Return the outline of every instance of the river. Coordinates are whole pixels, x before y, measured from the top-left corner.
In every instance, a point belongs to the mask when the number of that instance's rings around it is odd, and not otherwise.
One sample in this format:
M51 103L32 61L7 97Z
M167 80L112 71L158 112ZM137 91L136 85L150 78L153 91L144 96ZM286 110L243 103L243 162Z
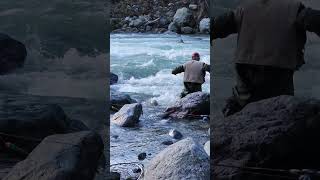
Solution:
M140 153L147 153L147 158L139 163L146 165L148 161L167 146L162 144L163 141L172 140L168 133L170 129L176 129L182 133L185 138L191 136L198 142L203 145L209 138L207 132L209 126L208 122L200 120L192 120L170 121L160 118L158 115L177 100L183 88L183 73L176 76L171 74L171 70L175 67L182 64L191 59L192 52L199 52L201 56L201 60L209 64L210 62L209 36L198 35L188 36L183 36L172 34L111 34L110 51L110 65L111 71L119 76L119 82L111 86L111 90L128 94L143 105L143 114L140 118L139 126L134 128L124 128L116 126L111 123L110 128L110 160L112 165L139 161L137 157ZM206 74L206 82L203 86L203 91L209 92L210 86L210 74ZM150 105L151 100L155 100L160 104L157 106ZM130 172L130 167L125 170ZM119 168L115 167L114 168L119 171ZM181 38L184 43L181 43Z

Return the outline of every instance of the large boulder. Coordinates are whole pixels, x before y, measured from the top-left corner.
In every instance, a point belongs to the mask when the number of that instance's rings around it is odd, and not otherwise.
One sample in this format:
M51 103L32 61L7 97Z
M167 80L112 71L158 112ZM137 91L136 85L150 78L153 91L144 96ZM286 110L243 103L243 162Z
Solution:
M203 92L196 92L190 94L179 100L171 107L167 108L164 117L171 117L177 119L181 119L189 117L197 117L197 115L209 115L210 113L210 94Z
M267 168L282 169L304 169L306 168L315 169L319 168L320 156L320 146L316 145L320 138L320 100L301 98L289 96L280 96L273 98L264 100L249 104L240 112L233 115L227 118L218 118L211 122L214 134L212 133L214 153L213 159L214 171L212 175L214 179L232 179L247 180L264 179L281 180L275 177L268 178L241 171L241 168L231 168L230 166L246 167L250 166Z
M14 70L23 66L27 55L27 51L25 45L18 41L13 39L7 35L3 34L0 33L0 75L6 74L11 72Z
M195 24L195 21L193 17L192 11L189 9L185 7L178 9L175 14L173 19L173 23L174 21L178 27L191 26L192 28Z
M129 96L130 95L120 93L112 90L110 92L110 99L111 107L109 107L113 110L117 111L122 108L125 104L129 104L136 103L136 101Z
M210 18L204 18L200 21L199 26L199 31L202 33L209 33L210 31Z
M136 125L139 121L140 116L142 113L142 105L139 103L136 103L132 104L127 104L122 107L117 113L112 116L111 122L113 122L113 123L123 127L132 127Z
M93 180L97 169L99 160L103 154L103 147L104 147L102 139L99 134L87 131L83 131L77 133L67 134L53 135L46 138L31 152L27 158L16 165L3 180L74 180L78 179L87 180Z
M153 179L162 180L175 180L179 179L190 180L196 179L201 180L210 180L210 161L209 157L204 150L202 146L198 144L191 138L187 138L173 144L169 146L157 155L150 161L146 167L145 175L144 179L149 180L155 180Z
M9 96L1 95L0 106L0 132L5 133L10 135L21 136L27 138L32 138L40 140L40 141L47 136L54 134L75 132L79 131L88 130L87 126L80 121L70 119L59 105L42 103L40 101L36 102L32 100L32 97L28 98L28 96ZM6 141L11 142L15 144L29 152L40 143L37 141L29 141L23 140L9 136L1 136Z

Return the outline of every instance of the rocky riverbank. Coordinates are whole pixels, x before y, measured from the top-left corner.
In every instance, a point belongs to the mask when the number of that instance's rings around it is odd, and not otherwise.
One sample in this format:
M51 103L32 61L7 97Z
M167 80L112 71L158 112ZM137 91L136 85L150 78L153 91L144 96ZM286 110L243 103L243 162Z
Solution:
M182 0L178 1L166 0L142 1L143 0L136 1L130 0L116 1L112 1L111 16L110 20L112 31L116 33L126 32L143 33L158 33L173 32L181 34L209 33L210 21L208 13L208 9L209 5L207 0Z
M209 164L210 154L210 143L207 131L209 127L208 116L206 121L201 115L209 115L210 97L208 93L201 92L193 93L178 101L173 105L169 107L165 113L165 120L162 114L165 110L155 100L146 102L139 99L135 100L128 95L113 90L110 95L112 100L110 110L112 111L110 119L111 125L111 170L121 174L121 179L135 179L142 176L146 179L165 179L171 180L184 178L187 179L208 179L210 172ZM137 159L145 168L120 167L122 162L138 164ZM116 86L116 80L112 83ZM114 80L117 76L113 74ZM131 153L133 157L130 157Z

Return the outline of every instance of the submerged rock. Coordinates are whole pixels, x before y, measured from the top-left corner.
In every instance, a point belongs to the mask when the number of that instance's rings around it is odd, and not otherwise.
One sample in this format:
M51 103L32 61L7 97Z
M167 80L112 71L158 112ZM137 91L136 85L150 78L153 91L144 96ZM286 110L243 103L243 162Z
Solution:
M320 147L314 144L319 141L320 135L320 100L301 98L289 96L280 96L248 104L242 111L226 118L218 118L211 122L213 129L213 146L214 150L213 164L221 164L235 166L249 166L274 168L278 169L305 168L318 168L320 160ZM259 176L245 173L237 168L231 168L216 166L213 173L213 179L244 179L248 180L263 179ZM276 177L272 179L278 180Z
M18 41L12 38L5 34L0 33L0 75L6 74L11 72L14 70L23 66L27 55L27 51L25 45Z
M179 131L175 129L172 129L169 131L169 135L175 139L181 139L183 136Z
M210 94L202 92L197 92L188 95L185 97L177 101L173 106L168 108L163 116L164 118L167 117L171 117L177 119L181 119L189 117L190 118L197 117L197 115L209 115L210 113Z
M111 121L113 123L123 127L132 127L136 125L139 121L140 116L142 113L142 105L139 103L135 103L133 104L127 104L122 107L117 113L112 116Z
M123 107L124 105L129 104L136 103L136 101L129 96L130 95L120 93L112 90L110 92L110 100L111 105L110 109L116 111L117 111Z
M79 133L53 135L46 138L31 152L27 158L16 165L3 180L64 180L77 179L90 180L94 179L100 157L103 155L103 142L101 137L95 133L87 131L77 132Z
M210 180L210 166L209 162L210 160L208 156L201 145L197 144L192 138L187 138L169 146L162 151L158 154L147 164L144 179L149 180L153 179L162 180L175 180L180 179L191 180L195 179L202 180Z
M151 101L150 99L150 104L153 106L158 106L159 105L157 101L153 99Z
M145 153L140 153L138 156L138 160L142 161L143 160L146 158L147 154Z

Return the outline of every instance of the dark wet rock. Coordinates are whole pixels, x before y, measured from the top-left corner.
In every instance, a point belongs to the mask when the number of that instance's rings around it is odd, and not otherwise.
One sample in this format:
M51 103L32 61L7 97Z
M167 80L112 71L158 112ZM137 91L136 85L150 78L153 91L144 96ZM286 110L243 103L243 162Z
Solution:
M98 166L98 162L103 153L103 147L104 147L102 139L97 133L86 131L76 133L53 135L46 138L33 150L25 160L18 163L3 180L54 180L66 180L75 179L92 180L94 177Z
M117 111L122 108L125 104L129 104L136 103L136 101L129 96L130 95L120 93L112 90L110 92L110 96L111 110Z
M181 27L181 32L184 34L190 34L194 33L194 32L193 28L187 26L185 27Z
M116 84L118 81L118 76L116 74L112 73L110 73L110 85Z
M204 146L204 149L208 156L210 156L210 141L207 141Z
M147 154L145 153L140 153L138 156L138 160L142 161L143 160L146 158Z
M174 119L193 118L198 116L196 115L209 115L210 113L210 94L202 92L197 92L188 95L185 97L179 100L171 107L167 108L166 112L165 113L162 117L164 118L169 117L176 118Z
M71 119L66 115L64 111L59 105L53 104L48 104L44 102L38 101L34 101L33 96L9 95L4 95L0 94L0 132L24 137L29 138L35 138L41 140L47 136L54 134L58 134L74 132L88 130L88 127L80 121ZM35 146L41 142L35 141L27 141L7 136L2 136L5 141L13 143L29 152L33 150Z
M111 172L107 174L107 176L102 179L109 180L120 180L121 176L120 173L116 172Z
M162 151L158 154L147 164L144 179L170 180L183 179L190 180L197 179L206 180L210 180L210 166L209 162L210 160L208 156L201 145L197 144L194 140L190 138L185 139L180 141L169 146Z
M141 169L139 168L135 168L134 170L133 168L133 173L141 173Z
M142 105L139 103L135 103L133 104L127 104L122 107L117 113L112 116L111 121L113 123L123 127L132 127L136 125L139 121L140 116L142 113Z
M169 134L172 138L177 139L181 139L183 136L179 131L175 129L171 129L169 132Z
M201 33L209 33L210 31L210 18L204 18L200 21L199 25L199 29Z
M27 55L27 51L25 45L18 41L12 38L5 34L0 33L0 75L6 74L11 72L17 69L17 68L21 68L24 64Z
M174 23L176 22L171 22L168 27L168 29L169 31L179 33L180 32L180 28Z
M159 105L157 101L153 99L151 101L150 99L150 104L153 106L158 106Z
M160 144L167 145L172 145L173 143L173 141L169 140L165 141L164 141Z
M214 133L212 133L214 153L213 164L221 164L235 166L249 166L279 169L287 169L296 168L300 169L309 168L318 168L320 159L320 147L314 144L319 141L320 135L320 101L313 99L303 98L288 96L281 96L249 104L240 112L233 115L227 118L216 118L211 125ZM239 169L216 166L212 175L216 179L244 179L248 180L263 179L264 177L244 173ZM271 178L274 180L280 180L277 178Z

